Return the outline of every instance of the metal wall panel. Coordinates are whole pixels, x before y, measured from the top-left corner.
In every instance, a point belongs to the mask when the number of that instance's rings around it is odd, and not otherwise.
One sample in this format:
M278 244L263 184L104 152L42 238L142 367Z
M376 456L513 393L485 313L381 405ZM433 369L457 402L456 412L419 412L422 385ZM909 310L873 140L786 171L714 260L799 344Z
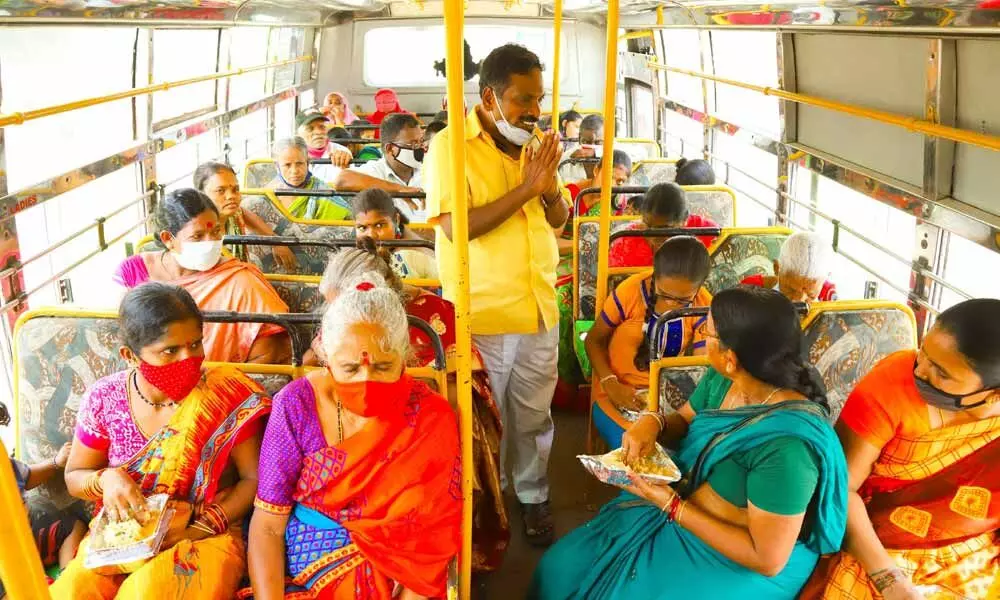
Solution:
M1000 41L972 40L959 40L957 44L957 62L958 68L957 119L959 127L1000 136L1000 49ZM953 184L953 195L957 199L994 215L1000 215L1000 152L993 151L958 143Z
M802 93L920 118L924 118L926 41L916 38L797 34L794 38L797 88ZM897 127L805 105L798 107L797 142L859 164L919 188L923 183L923 137Z

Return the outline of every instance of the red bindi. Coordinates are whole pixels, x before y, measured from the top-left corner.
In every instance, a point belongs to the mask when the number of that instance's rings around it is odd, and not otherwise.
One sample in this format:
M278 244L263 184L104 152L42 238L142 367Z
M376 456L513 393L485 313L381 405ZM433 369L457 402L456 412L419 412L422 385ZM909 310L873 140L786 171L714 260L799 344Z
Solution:
M366 350L361 353L361 364L370 366L371 364L371 359L369 354Z

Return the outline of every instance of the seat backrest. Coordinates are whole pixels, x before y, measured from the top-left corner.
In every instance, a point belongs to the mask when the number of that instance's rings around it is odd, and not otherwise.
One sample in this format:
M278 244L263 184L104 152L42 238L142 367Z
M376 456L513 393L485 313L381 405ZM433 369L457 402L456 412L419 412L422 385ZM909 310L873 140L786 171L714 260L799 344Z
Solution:
M676 175L676 165L677 159L669 159L655 158L641 160L635 163L632 174L626 184L630 186L650 186L660 183L665 183L674 182Z
M808 360L820 371L827 388L827 394L834 420L838 416L848 396L858 382L882 359L897 351L915 348L917 344L916 323L911 308L897 303L879 300L865 301L848 301L813 304L803 322Z
M735 226L736 212L736 198L735 193L732 189L725 186L681 186L685 191L685 195L690 213L710 219L723 228L730 228Z
M243 179L241 185L242 189L255 189L264 188L277 177L277 169L273 160L268 158L247 160L243 172Z
M319 291L319 276L301 276L273 275L269 274L265 276L289 308L289 312L296 313L304 313L313 312L321 309L324 303L324 299Z
M576 232L574 236L576 241L576 275L575 280L576 290L575 303L576 309L575 313L578 320L593 320L595 313L595 302L597 282L597 261L600 219L596 217L580 217L575 223ZM635 216L612 217L611 226L611 232L625 229L639 220Z
M651 381L657 382L655 391L659 398L659 411L663 414L667 415L677 410L686 403L709 367L707 357L677 357L656 362L650 365Z
M626 152L634 162L646 159L653 159L662 157L660 148L658 143L651 139L633 138L616 138L614 141L614 149Z
M298 219L289 214L270 190L253 189L243 191L242 208L253 212L272 228L277 236L288 236L303 239L337 240L342 239L353 239L355 235L353 223L348 221L331 221ZM265 273L283 273L297 275L321 275L325 270L330 250L322 247L294 247L293 251L299 264L293 273L286 273L276 262L270 247L262 246L250 246L248 259Z
M792 232L788 228L771 227L767 228L741 228L725 229L709 250L713 260L713 268L704 286L713 294L721 290L736 286L745 278L754 275L773 275L773 263L778 258L782 244Z

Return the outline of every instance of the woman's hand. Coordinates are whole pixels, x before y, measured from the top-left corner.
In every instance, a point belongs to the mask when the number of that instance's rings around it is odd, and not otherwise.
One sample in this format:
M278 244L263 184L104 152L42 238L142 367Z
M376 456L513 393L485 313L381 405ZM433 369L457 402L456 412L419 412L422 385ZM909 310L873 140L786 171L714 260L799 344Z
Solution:
M140 488L122 468L114 468L105 470L101 477L101 485L103 489L103 504L110 520L119 522L134 518L142 524L149 517L146 505L146 501L141 492Z
M53 460L55 464L58 468L63 469L66 467L69 457L72 444L71 442L66 442L60 449Z
M278 266L285 271L290 272L294 272L297 266L297 260L290 248L283 246L276 246L272 248L272 253Z
M924 600L925 596L919 592L906 574L900 568L892 568L874 572L869 575L877 589L885 600Z
M667 485L653 485L647 482L640 476L634 473L630 473L629 477L632 482L632 486L622 486L622 489L646 500L662 510L670 503L677 494L673 489Z
M634 387L621 383L616 377L602 382L601 384L604 390L613 404L619 409L642 410L645 406L640 400L635 397L636 391Z
M637 460L653 453L658 437L661 432L657 419L649 415L643 415L623 434L621 450L625 464L632 464Z

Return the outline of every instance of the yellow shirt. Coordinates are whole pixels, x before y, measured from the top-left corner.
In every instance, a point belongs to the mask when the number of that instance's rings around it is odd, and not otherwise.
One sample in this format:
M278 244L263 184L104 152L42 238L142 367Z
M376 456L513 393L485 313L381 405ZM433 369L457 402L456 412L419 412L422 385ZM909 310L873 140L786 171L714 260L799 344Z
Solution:
M558 312L555 287L558 250L555 233L546 218L542 199L528 201L522 209L494 230L471 241L469 247L470 293L473 333L482 335L537 333L540 317L547 331L558 324ZM466 118L466 165L469 209L480 207L497 200L518 186L522 181L520 163L501 151L480 123L476 106ZM449 131L447 127L434 137L423 172L429 222L436 225L437 217L454 211L454 203L450 195ZM444 297L453 301L457 292L457 276L453 244L437 226L436 253ZM564 198L568 201L569 193L563 188Z

